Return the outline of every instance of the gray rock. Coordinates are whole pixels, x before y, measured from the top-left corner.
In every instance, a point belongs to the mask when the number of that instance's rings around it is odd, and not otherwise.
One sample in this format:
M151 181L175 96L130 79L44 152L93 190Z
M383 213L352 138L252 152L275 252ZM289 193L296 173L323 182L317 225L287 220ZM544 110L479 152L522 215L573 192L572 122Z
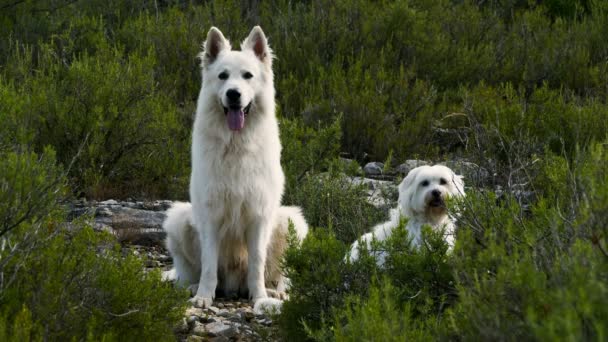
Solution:
M205 323L210 323L217 322L218 320L217 318L209 315L205 315L207 316L200 317L200 322Z
M162 228L162 223L165 218L164 211L151 209L164 209L170 206L171 201L157 201L147 206L140 202L119 202L115 200L108 200L101 202L84 202L80 201L72 203L67 206L69 210L68 217L72 220L87 214L91 214L92 218L91 224L97 231L107 231L117 236L118 240L131 242L132 244L145 245L159 245L164 239L166 235Z
M186 309L186 316L203 316L204 314L203 309L200 308L190 307Z
M363 168L365 175L369 176L380 175L383 173L384 164L380 162L369 162Z
M228 318L234 315L226 309L220 309L219 313L217 313L217 316L222 317Z
M388 195L397 192L397 186L394 182L390 181L377 180L373 179L357 177L347 177L347 181L356 186L362 185L367 188L368 199L367 197L368 202L378 208L384 208L391 207L393 204L391 200Z
M192 334L198 336L206 336L206 332L205 325L199 322L195 322L194 326L191 331Z
M109 207L98 207L95 212L96 217L112 217L113 215L113 213Z
M225 324L222 322L214 322L205 325L205 329L206 329L208 335L213 337L216 336L222 336L230 338L230 337L235 336L237 332L235 328L230 325Z
M159 254L158 256L158 260L162 262L166 262L172 259L170 258L172 257L163 254Z
M490 172L486 169L474 163L468 161L462 160L452 160L440 164L442 164L450 168L457 174L464 176L465 180L465 184L468 186L474 185L479 186L486 184L490 181Z
M411 170L417 167L424 165L429 165L429 162L422 160L406 160L406 161L398 166L396 170L398 173L404 176L408 174Z
M195 326L193 325L197 322L199 322L199 317L195 315L190 315L186 320L189 326Z
M220 309L219 308L214 306L209 306L211 307L207 308L208 312L213 313L211 314L218 315L220 313Z
M98 232L106 232L112 234L112 235L116 235L116 231L110 226L102 223L97 223L97 222L93 224L93 229Z

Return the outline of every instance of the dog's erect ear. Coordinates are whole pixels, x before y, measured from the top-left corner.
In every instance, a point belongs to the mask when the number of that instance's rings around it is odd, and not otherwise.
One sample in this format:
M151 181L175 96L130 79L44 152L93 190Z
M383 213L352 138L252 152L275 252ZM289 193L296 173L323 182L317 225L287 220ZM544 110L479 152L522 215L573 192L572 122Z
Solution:
M247 38L243 42L241 46L241 50L251 50L256 56L262 62L269 67L271 67L272 59L272 51L269 46L265 35L260 26L255 26L252 30Z
M213 27L209 30L206 41L204 45L204 51L200 55L202 62L203 66L206 66L212 64L220 53L225 50L230 50L231 46L229 42L223 35L220 30L215 27Z

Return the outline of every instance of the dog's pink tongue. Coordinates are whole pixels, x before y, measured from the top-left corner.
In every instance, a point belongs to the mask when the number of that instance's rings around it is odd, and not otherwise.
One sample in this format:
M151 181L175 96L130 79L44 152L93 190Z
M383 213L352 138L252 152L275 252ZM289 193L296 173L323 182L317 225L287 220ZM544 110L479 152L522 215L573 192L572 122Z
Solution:
M227 119L229 128L234 131L240 131L244 126L245 117L242 109L234 110L236 109L229 109L227 113Z

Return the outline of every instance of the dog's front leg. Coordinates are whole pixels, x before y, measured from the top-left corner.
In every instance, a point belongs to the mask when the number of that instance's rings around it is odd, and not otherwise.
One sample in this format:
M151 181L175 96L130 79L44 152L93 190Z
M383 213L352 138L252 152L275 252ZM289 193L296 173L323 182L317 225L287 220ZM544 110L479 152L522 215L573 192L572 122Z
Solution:
M254 303L259 299L267 297L264 276L265 266L269 241L269 233L271 230L270 223L264 219L259 221L248 229L246 234L248 251L248 266L247 283L249 291L249 296Z
M190 300L197 307L207 308L212 305L218 281L217 275L219 250L218 248L219 244L218 231L207 222L199 231L199 234L201 246L201 271L198 289L195 297Z

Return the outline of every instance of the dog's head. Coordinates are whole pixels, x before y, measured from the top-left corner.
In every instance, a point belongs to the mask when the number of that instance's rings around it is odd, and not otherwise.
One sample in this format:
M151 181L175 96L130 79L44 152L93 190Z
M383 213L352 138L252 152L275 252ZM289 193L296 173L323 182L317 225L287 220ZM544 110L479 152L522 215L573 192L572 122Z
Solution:
M244 126L248 116L264 111L263 107L269 105L265 102L269 98L274 101L274 89L273 84L272 61L273 56L265 35L260 27L256 25L241 45L241 51L233 51L229 42L217 28L212 27L208 33L203 52L200 54L203 70L203 88L207 96L214 97L217 106L222 109L217 111L225 116L228 127L233 131L240 131Z
M399 205L403 214L409 217L423 217L427 223L433 224L438 223L447 217L446 199L450 197L460 197L464 196L464 188L463 177L455 174L450 168L442 165L427 166L425 165L416 168L410 171L399 186Z

